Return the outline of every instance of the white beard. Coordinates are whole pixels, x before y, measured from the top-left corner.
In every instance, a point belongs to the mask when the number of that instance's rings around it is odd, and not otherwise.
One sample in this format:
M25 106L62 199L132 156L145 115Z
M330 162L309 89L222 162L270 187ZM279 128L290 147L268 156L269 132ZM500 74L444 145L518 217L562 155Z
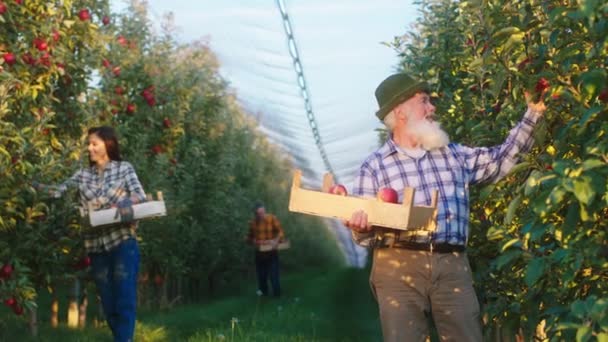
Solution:
M450 141L449 136L444 130L442 130L439 123L435 121L430 121L426 119L420 119L422 120L411 121L408 123L407 128L408 133L416 139L422 149L429 151L437 149L448 145Z

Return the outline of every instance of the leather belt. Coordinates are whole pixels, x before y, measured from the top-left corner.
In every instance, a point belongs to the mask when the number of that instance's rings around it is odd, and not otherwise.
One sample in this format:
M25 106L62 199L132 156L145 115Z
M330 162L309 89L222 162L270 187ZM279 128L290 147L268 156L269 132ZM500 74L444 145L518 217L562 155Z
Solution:
M387 247L413 250L434 252L435 253L442 253L465 252L465 246L459 245L455 245L444 243L422 243L401 241L397 241L392 244L392 246L387 246Z

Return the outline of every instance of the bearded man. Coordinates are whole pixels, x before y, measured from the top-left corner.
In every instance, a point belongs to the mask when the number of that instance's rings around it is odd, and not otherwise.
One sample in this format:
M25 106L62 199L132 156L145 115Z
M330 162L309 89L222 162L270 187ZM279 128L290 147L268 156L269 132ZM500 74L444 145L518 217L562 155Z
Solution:
M344 224L352 230L353 238L358 244L373 248L373 264L370 276L370 284L378 302L384 341L424 341L429 334L428 319L432 317L441 341L482 341L482 329L479 304L473 286L472 274L466 252L469 215L469 185L485 182L495 182L508 173L517 162L520 154L528 151L533 143L532 131L546 109L542 100L535 104L526 93L528 108L523 118L511 131L503 144L492 147L469 147L449 142L448 136L434 119L435 109L428 93L428 85L400 72L390 76L378 86L375 93L379 106L376 116L384 122L390 132L386 143L364 161L355 180L353 195L363 197L375 197L380 188L387 187L397 190L402 201L404 187L415 188L414 205L431 205L433 191L438 191L436 231L404 231L369 225L366 212L357 211Z

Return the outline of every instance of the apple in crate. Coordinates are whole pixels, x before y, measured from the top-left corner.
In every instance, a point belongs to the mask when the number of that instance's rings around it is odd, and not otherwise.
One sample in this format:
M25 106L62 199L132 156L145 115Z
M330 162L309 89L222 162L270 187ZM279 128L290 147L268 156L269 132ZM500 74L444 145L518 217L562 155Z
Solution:
M331 186L328 192L331 194L334 194L343 196L347 196L348 194L347 190L345 186L340 184L334 184L336 185Z
M397 191L391 188L380 188L378 192L377 193L377 199L384 202L394 203L398 203L398 195Z

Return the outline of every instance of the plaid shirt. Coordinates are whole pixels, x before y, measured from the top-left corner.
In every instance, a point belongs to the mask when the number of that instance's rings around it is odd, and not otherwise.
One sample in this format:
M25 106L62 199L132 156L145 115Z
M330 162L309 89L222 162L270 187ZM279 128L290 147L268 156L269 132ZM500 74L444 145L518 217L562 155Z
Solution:
M250 229L249 227L248 241L253 242L259 240L270 240L279 237L281 241L284 237L284 232L281 225L279 221L275 216L270 214L266 214L264 218L258 222L255 218L249 222Z
M540 116L528 111L523 118L510 132L505 142L498 146L474 148L451 143L447 146L431 151L426 151L422 156L415 158L408 155L396 145L392 139L388 139L384 145L365 160L354 183L353 195L364 197L375 197L378 190L383 187L394 188L399 194L401 203L404 187L415 188L414 205L431 205L431 191L436 188L439 193L438 201L437 230L431 233L416 231L400 231L389 229L378 229L369 233L358 233L353 231L353 240L363 246L373 247L376 232L380 234L388 232L395 234L394 239L398 241L445 243L456 245L466 245L468 232L469 210L469 185L484 182L496 182L506 175L517 162L520 153L529 151L533 144L532 131Z
M133 167L130 163L123 161L110 161L106 165L101 175L95 166L81 169L72 176L65 182L57 186L49 186L49 193L55 197L61 197L70 187L76 187L79 193L81 206L87 211L90 204L94 210L107 209L126 198L135 197L141 202L145 202L146 196ZM89 227L84 234L84 244L87 252L98 252L109 251L124 240L135 236L136 222L128 224L120 224L98 227Z

